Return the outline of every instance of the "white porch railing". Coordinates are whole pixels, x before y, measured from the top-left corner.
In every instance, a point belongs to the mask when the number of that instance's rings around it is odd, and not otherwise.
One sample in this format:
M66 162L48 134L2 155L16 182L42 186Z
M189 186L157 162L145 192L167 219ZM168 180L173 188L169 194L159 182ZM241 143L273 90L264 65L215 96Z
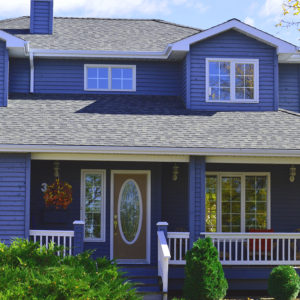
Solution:
M203 235L211 237L213 242L219 253L219 259L223 265L300 265L300 233L200 233Z
M31 240L36 243L36 242L40 243L41 246L44 245L48 248L49 244L52 242L56 244L58 246L63 246L63 256L70 255L72 255L72 250L74 234L74 231L64 231L42 230L30 230L29 234L30 236L30 240Z
M169 263L175 265L185 265L186 261L185 260L185 255L189 248L189 243L190 233L188 232L168 232L167 235L168 240L168 244L171 254L171 258Z
M164 294L168 292L168 277L169 261L171 256L165 236L164 232L162 231L157 231L158 239L158 276L160 276L162 280L163 290Z

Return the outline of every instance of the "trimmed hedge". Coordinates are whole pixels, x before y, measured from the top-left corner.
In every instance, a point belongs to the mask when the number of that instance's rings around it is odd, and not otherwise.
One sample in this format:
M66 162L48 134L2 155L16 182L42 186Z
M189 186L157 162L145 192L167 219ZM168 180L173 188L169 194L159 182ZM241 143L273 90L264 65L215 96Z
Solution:
M185 298L193 300L199 299L204 300L214 300L223 299L225 296L228 288L228 284L225 278L222 266L218 258L218 253L210 238L199 239L193 244L193 248L187 252L186 259L185 273L186 277L184 283L184 294Z

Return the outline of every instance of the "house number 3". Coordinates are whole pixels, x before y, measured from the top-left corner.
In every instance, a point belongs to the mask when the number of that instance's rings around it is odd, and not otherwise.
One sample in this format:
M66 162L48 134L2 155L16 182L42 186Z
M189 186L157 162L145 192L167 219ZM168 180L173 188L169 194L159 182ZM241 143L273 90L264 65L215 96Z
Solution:
M47 190L47 186L48 187L47 183L42 183L41 186L41 190L44 194Z

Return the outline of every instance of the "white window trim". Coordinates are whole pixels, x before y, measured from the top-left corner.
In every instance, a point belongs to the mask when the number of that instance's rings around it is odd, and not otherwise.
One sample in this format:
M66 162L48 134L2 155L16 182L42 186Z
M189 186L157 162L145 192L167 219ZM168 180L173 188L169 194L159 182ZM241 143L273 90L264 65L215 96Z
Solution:
M105 91L110 92L108 91L119 92L135 92L136 90L136 65L119 65L99 64L85 64L84 67L84 90L87 91ZM112 86L111 69L113 68L125 68L132 69L133 76L132 77L132 89L112 89L111 84ZM92 89L88 88L88 68L108 68L108 89Z
M102 196L103 200L101 208L101 238L85 238L85 229L84 232L84 242L105 242L106 240L106 170L100 169L82 169L81 172L81 191L80 196L81 194L80 209L80 219L85 222L85 176L88 174L101 174L102 178Z
M271 176L270 172L206 172L206 176L217 176L217 232L222 232L222 225L221 227L222 222L221 203L221 192L222 194L221 185L221 180L222 176L230 176L235 177L233 176L241 177L241 233L245 232L245 197L246 199L245 191L246 193L245 186L245 176L266 176L267 178L267 229L271 229Z
M246 104L253 103L259 103L259 59L246 59L240 58L242 59L226 58L206 58L206 102L213 103L242 103ZM209 62L212 62L210 61L221 62L230 62L230 100L210 100L209 97ZM249 99L243 100L239 99L235 99L235 69L234 64L236 64L237 63L243 63L241 64L249 63L254 64L254 98L253 100Z

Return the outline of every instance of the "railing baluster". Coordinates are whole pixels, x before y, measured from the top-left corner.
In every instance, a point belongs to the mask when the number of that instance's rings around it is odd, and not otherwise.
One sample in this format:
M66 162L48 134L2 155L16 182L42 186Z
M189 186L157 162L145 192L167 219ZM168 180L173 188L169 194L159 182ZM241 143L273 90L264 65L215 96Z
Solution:
M282 249L283 247L282 254L282 261L286 260L285 259L285 240L286 239L282 238Z
M261 261L261 251L262 253L261 248L262 239L260 238L258 239L259 243L259 261Z
M249 248L249 238L247 238L247 260L249 263L250 257L249 251L250 253Z
M180 249L179 255L179 259L181 262L182 258L182 238L180 238L180 247L179 251Z
M290 261L290 253L291 249L290 244L290 239L288 239L288 261Z
M228 239L229 243L229 261L233 260L232 259L232 239Z
M274 241L275 240L271 239L271 255L270 260L273 261L273 253Z
M277 247L276 252L277 252L276 257L276 261L279 262L279 238L277 238L277 245L276 249Z
M295 237L294 239L294 261L298 260L297 259L296 250L296 241L297 241Z
M238 253L237 242L237 238L235 241L235 261L239 260L238 259Z
M265 255L264 260L267 261L267 253L268 249L267 248L267 244L268 240L266 238L265 240Z
M225 254L226 250L225 252L226 248L225 250L226 245L226 241L227 240L223 239L223 261L227 260L225 258Z

